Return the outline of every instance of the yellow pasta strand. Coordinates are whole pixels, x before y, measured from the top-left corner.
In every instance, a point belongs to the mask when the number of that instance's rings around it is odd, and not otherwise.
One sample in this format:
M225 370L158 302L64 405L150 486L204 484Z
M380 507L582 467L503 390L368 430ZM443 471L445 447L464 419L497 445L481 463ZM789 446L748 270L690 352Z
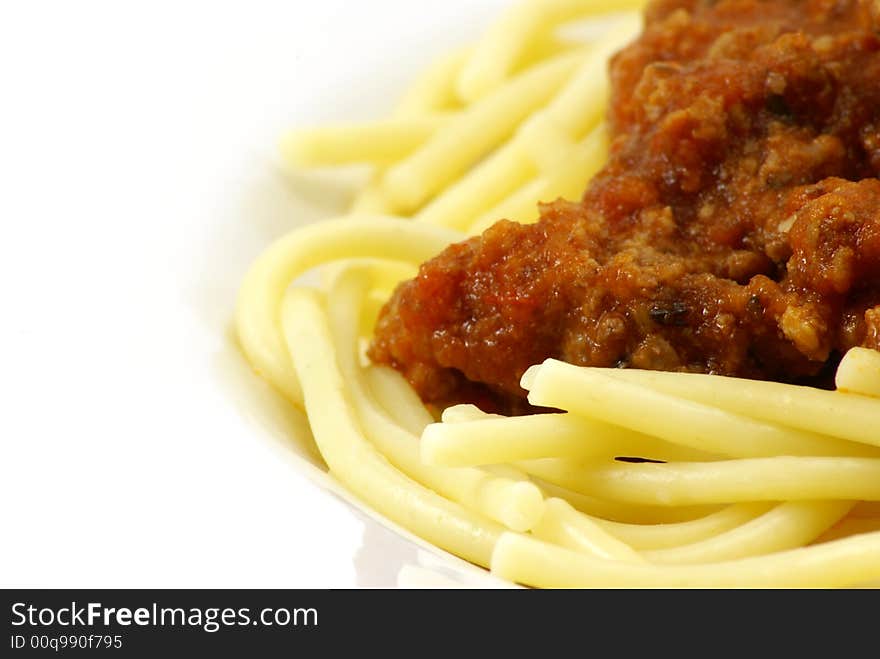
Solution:
M370 366L366 371L366 375L371 391L376 399L390 416L400 425L408 430L412 435L419 436L434 419L422 403L415 391L411 388L401 374L387 367L379 366Z
M324 222L295 230L271 246L254 264L246 276L239 293L236 314L236 325L240 343L254 369L273 384L294 403L302 404L301 386L291 366L278 323L279 312L284 295L290 285L302 274L323 263L349 258L381 258L419 264L461 237L450 230L402 221L394 218L364 216Z
M877 455L872 449L804 431L772 424L668 394L614 376L611 369L582 368L549 359L542 366L531 369L523 378L523 386L529 390L529 401L535 405L560 408L581 415L615 424L700 450L735 457L766 457L782 455L807 456L854 456ZM632 414L633 400L639 400L639 414Z
M513 7L492 26L486 36L482 39L460 75L457 88L459 97L467 101L475 101L494 90L504 82L516 65L536 43L541 36L563 22L609 11L607 3L587 0L554 0L544 1L528 0ZM620 0L614 8L619 10L640 9L644 4L644 0Z
M352 202L350 209L350 214L397 215L399 211L383 192L381 186L381 181L383 174L380 172L374 174L372 180L362 189L356 194Z
M585 418L572 415L547 414L510 418L493 418L462 422L434 424L426 427L421 440L421 457L426 463L449 466L471 466L554 457L576 459L626 456L665 460L703 458L708 457L630 430Z
M530 183L519 189L486 213L476 219L468 229L469 235L477 235L489 228L501 218L522 223L532 223L538 219L538 202L550 202L560 198L567 199L578 199L591 178L601 169L607 158L608 141L606 127L601 123L580 143L571 148L560 163Z
M646 561L637 552L620 540L614 537L588 517L579 512L562 499L549 499L546 503L546 511L540 522L533 531L534 537L598 558L634 563L643 563Z
M788 502L780 505L763 515L727 532L688 545L645 552L642 556L652 563L673 565L721 562L773 553L803 546L809 544L845 516L854 505L850 502Z
M383 189L390 199L406 212L415 210L454 180L476 162L512 135L517 126L537 108L545 104L571 75L582 58L581 54L570 54L541 64L525 72L493 94L463 111L443 130L438 132L413 154L390 169L385 177Z
M287 297L280 315L287 344L295 348L291 353L294 368L303 386L304 402L316 443L332 472L347 488L375 510L422 538L478 565L488 565L493 546L502 528L489 520L422 487L398 471L365 440L345 393L346 385L338 366L325 314L318 293L304 289L294 289Z
M452 120L449 115L435 114L411 118L390 119L373 123L338 125L291 131L282 138L281 145L282 156L291 165L297 167L309 167L332 166L360 163L387 165L407 156L424 143L440 129Z
M846 353L839 366L836 375L836 384L839 391L880 398L880 352L864 348L854 348Z
M880 533L868 534L806 548L801 548L769 555L711 564L680 566L641 565L596 559L522 535L505 532L498 541L492 559L492 572L499 576L526 585L550 588L820 588L846 587L880 578Z
M870 397L764 381L750 381L713 375L656 372L624 369L612 369L605 374L610 377L647 387L655 391L712 406L738 414L811 432L880 447L880 434L876 431L880 416L880 402Z
M460 105L455 89L455 84L462 68L472 55L472 48L466 46L439 58L420 74L401 99L394 114L398 117L418 117L438 111L458 109Z
M609 58L637 36L642 26L642 17L636 14L630 14L606 31L605 35L593 45L588 56L570 81L545 111L535 115L523 130L538 130L539 135L554 130L572 141L582 138L604 118L610 91L610 83L607 70Z
M476 406L471 404L460 404L446 408L442 413L441 422L447 424L486 420L489 419L500 419L509 418L502 415L485 413Z
M751 501L880 500L880 460L867 458L842 458L773 457L700 463L639 464L606 463L583 465L561 463L560 471L567 469L562 485L586 494L629 503L670 506L733 503Z
M582 494L532 475L530 479L541 488L547 498L557 498L565 500L577 510L588 515L598 523L616 523L643 528L682 524L701 519L717 511L717 506L690 506L674 507L637 505L606 500Z
M471 177L468 184L453 189L457 207L438 198L439 208L426 208L427 220L462 228L471 227L470 232L477 234L501 218L523 221L534 218L537 201L579 195L586 183L603 164L607 150L604 128L595 128L601 120L610 86L605 69L608 57L638 33L640 18L631 15L615 27L596 44L572 78L545 109L536 113L519 129L514 140L491 161ZM545 176L525 186L495 208L478 217L476 213L483 211L533 174L536 170L545 172ZM573 146L591 131L582 144Z
M755 519L767 512L773 507L771 503L745 503L735 504L699 518L683 522L659 524L630 524L596 518L591 518L610 533L637 550L657 550L693 544L720 535Z
M369 389L361 368L358 364L356 319L368 284L367 270L361 266L341 272L328 298L327 310L339 367L348 388L348 400L358 415L365 435L393 465L410 477L437 492L515 530L524 531L531 529L544 512L544 500L541 491L531 483L502 478L478 469L468 468L455 469L430 467L420 461L418 439L393 422L368 395Z
M457 182L448 187L430 203L423 208L415 217L417 221L461 229L468 227L478 215L485 211L536 174L536 170L528 154L517 141L513 140L499 149Z

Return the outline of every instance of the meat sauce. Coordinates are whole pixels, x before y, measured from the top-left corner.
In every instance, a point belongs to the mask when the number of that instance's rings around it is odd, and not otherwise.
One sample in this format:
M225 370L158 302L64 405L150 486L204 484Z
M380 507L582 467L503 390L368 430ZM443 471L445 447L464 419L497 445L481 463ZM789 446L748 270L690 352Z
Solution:
M484 407L515 412L527 410L519 381L526 368L551 357L582 365L696 372L793 382L815 381L847 348L880 344L880 0L654 0L646 10L646 27L641 37L611 62L612 99L608 120L612 141L609 164L590 182L581 201L560 200L540 206L540 221L526 226L502 220L479 237L454 245L422 267L416 278L401 285L381 313L370 357L401 370L427 403L476 402Z

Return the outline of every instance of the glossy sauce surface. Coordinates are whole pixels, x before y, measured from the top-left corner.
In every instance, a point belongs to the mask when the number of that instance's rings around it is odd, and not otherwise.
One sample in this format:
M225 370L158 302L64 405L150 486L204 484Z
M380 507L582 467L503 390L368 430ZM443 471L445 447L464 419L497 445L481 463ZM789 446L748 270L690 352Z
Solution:
M648 6L644 35L612 60L611 155L606 168L591 181L581 201L557 201L541 206L539 222L530 226L501 221L480 237L453 246L421 268L418 277L400 286L381 314L369 356L403 372L427 402L447 403L465 400L508 412L525 410L519 378L528 367L551 357L582 365L702 372L785 381L811 381L850 346L880 346L880 1L863 0L656 0Z

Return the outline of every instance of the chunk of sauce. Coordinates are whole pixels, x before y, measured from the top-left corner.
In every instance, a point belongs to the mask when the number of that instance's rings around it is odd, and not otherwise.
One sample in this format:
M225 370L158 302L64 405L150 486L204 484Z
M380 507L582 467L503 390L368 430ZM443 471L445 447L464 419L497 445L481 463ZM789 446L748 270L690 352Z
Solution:
M858 345L880 348L880 0L657 0L648 5L644 35L612 60L611 153L607 167L591 181L581 202L560 200L540 207L540 221L529 226L502 221L477 238L453 246L421 268L417 278L400 286L381 313L370 355L375 362L389 364L404 373L426 402L444 403L467 400L508 412L525 409L520 377L528 367L551 357L582 365L697 372L794 382L817 377L844 351Z

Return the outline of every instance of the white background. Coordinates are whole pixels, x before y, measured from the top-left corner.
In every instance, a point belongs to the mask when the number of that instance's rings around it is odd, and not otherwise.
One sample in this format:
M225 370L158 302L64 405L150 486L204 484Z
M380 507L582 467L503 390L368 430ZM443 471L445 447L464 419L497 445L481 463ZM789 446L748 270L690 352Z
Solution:
M417 550L311 481L278 422L266 424L264 410L279 406L242 365L226 334L237 284L248 263L278 234L327 212L302 198L316 187L284 178L275 165L275 141L284 128L341 119L367 119L385 114L409 79L434 56L478 36L505 0L308 0L213 2L31 2L3 3L0 16L0 369L0 585L70 587L298 587L393 586Z

